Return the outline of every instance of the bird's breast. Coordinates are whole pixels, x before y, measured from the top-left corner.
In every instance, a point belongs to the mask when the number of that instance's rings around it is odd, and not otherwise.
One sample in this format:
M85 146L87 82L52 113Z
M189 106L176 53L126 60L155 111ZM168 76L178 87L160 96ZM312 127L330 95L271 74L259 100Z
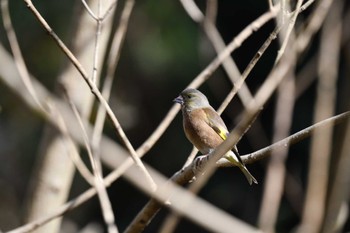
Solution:
M215 148L223 142L221 138L209 125L206 120L206 114L202 111L193 110L192 112L183 111L183 125L186 136L191 143L203 154L208 154L211 150Z

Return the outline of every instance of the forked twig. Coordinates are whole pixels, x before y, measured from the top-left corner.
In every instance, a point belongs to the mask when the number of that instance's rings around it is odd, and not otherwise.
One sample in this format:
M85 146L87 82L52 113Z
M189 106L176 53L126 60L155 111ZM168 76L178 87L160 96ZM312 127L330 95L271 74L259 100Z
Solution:
M102 94L106 100L109 100L110 95L115 74L122 46L126 33L128 23L135 1L133 0L128 0L125 5L121 15L119 27L116 31L112 36L113 39L110 51L108 56L107 69L106 77L102 89ZM103 128L105 120L106 114L105 108L103 106L99 105L93 133L92 138L92 148L94 152L98 157L99 155L100 143L102 135Z
M75 105L64 88L64 92L74 114L79 124L82 134L85 146L89 157L93 172L94 176L94 185L97 191L104 219L108 229L108 233L117 233L118 230L115 224L115 219L113 211L107 192L106 188L103 183L102 169L100 159L95 152L94 154L92 150L90 141L80 115Z

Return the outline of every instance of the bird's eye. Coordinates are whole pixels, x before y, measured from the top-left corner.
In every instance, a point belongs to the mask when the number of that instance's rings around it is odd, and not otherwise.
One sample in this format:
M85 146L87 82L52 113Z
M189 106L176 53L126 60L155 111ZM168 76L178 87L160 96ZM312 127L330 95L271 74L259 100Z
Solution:
M189 99L193 97L191 95L187 95L188 100Z

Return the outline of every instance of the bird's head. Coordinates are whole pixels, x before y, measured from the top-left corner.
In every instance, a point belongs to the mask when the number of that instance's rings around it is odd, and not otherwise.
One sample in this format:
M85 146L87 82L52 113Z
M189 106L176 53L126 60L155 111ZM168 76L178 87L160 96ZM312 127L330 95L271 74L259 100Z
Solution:
M207 107L210 106L208 100L204 94L197 90L196 89L188 88L181 92L179 96L178 97L174 99L174 102L181 104L182 107L186 109L184 110L190 111L194 109Z

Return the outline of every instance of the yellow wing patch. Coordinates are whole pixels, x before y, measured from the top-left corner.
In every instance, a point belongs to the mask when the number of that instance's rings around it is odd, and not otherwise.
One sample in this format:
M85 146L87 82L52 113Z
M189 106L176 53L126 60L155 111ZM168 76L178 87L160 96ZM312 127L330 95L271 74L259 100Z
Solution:
M207 107L209 108L204 108L203 110L206 115L206 121L211 128L224 140L228 139L227 138L228 131L223 121L216 111L210 107L211 108Z
M226 140L227 136L227 132L226 129L223 129L213 125L211 127L215 130L218 135L224 140Z

